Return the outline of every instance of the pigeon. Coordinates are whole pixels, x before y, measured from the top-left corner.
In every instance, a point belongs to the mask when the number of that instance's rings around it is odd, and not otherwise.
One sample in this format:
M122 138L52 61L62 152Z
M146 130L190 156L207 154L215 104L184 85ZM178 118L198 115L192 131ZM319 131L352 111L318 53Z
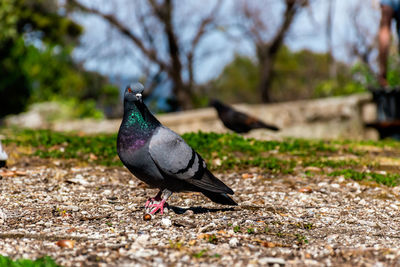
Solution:
M200 155L185 142L181 136L161 124L153 114L149 111L142 98L144 88L142 84L136 83L126 87L124 94L124 113L121 125L119 129L117 140L117 152L120 159L127 169L139 179L153 188L157 188L160 190L156 196L147 200L145 207L146 214L154 215L158 211L163 214L167 199L171 196L173 192L183 192L187 191L200 192L213 201L220 204L229 205L238 205L228 194L233 195L233 191L209 171L205 162Z
M266 124L256 118L243 113L238 111L227 105L218 100L215 99L210 101L210 105L214 107L217 111L218 115L220 119L227 128L237 133L246 133L254 129L264 128L275 131L280 131L276 126Z

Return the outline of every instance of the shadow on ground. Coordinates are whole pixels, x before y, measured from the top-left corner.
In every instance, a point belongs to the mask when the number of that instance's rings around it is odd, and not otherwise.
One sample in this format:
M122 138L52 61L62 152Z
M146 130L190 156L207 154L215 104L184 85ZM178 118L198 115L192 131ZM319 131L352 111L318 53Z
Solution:
M199 206L195 207L183 208L175 206L169 206L169 208L177 214L183 214L188 211L193 211L194 214L199 214L212 213L229 211L233 211L236 209L232 208L206 208Z

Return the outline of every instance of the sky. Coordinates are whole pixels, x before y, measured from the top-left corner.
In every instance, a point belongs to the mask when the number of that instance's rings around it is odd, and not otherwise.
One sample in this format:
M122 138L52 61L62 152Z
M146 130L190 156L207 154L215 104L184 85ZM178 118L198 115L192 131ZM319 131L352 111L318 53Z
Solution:
M73 17L86 28L82 40L82 46L75 49L74 56L77 60L84 61L87 69L98 71L109 76L136 77L141 76L141 71L138 67L137 60L146 61L138 55L134 57L120 51L135 51L134 47L129 44L121 44L116 32L109 29L103 20L93 16L77 14ZM355 34L349 26L354 15L351 11L360 3L360 7L357 12L357 18L361 25L365 26L364 30L369 32L370 36L374 37L378 28L379 18L379 5L376 0L334 0L333 24L332 37L333 51L335 58L350 64L354 59L348 55L348 43L354 41ZM326 13L328 6L328 0L310 0L313 5L301 12L295 20L285 40L286 45L295 51L303 49L307 49L317 52L327 52L327 45L325 32L326 18ZM254 56L254 50L251 43L245 39L235 42L228 40L220 33L215 33L206 38L201 44L200 50L211 46L215 48L217 53L203 60L196 65L195 81L202 83L214 78L222 71L223 67L233 59L235 53ZM100 5L103 0L90 1L86 0L80 0L84 4L99 8L106 12L110 11L111 5ZM120 19L129 18L129 11L121 7L124 0L115 0L121 13L117 14ZM275 5L276 15L283 11L283 6ZM97 49L106 46L108 49ZM208 0L204 3L211 2L214 0ZM191 4L190 0L185 3Z

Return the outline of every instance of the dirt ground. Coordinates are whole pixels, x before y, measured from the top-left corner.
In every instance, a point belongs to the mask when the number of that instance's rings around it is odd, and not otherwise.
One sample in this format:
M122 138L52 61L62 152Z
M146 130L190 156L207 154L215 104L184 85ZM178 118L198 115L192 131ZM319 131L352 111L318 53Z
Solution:
M264 173L256 168L243 173L216 174L236 192L234 198L240 205L232 208L215 204L197 193L176 193L169 199L170 209L163 215L158 214L150 221L143 221L143 207L147 198L156 194L157 190L148 188L122 167L84 166L77 162L26 158L8 169L0 169L0 254L16 259L21 258L35 259L48 254L59 264L65 266L219 266L400 266L400 214L399 187L390 188L370 183L359 183L339 177L328 177L311 168L308 172L316 171L314 176L305 175L305 170L301 169L290 175Z

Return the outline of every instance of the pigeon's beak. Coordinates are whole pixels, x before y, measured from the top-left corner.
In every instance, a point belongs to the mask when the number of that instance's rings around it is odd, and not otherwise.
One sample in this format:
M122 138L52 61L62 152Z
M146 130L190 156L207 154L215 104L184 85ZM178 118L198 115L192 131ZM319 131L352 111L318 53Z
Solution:
M136 96L137 100L141 100L142 98L142 94L140 93L138 93L134 96Z

